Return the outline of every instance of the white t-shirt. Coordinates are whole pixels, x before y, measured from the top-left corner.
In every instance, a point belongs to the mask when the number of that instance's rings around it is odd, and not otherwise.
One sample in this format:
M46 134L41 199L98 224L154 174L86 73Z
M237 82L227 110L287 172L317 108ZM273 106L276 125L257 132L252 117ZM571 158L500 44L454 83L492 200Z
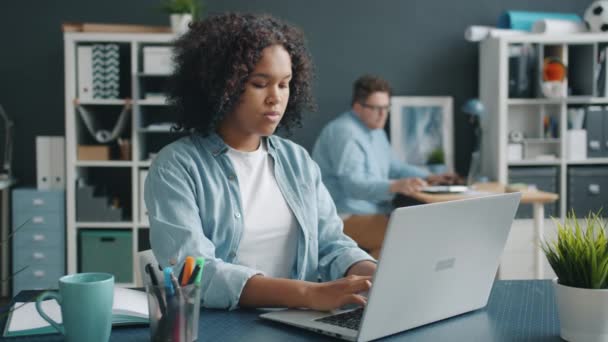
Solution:
M274 162L268 153L265 140L263 140L258 150L251 152L243 152L230 148L227 153L234 167L239 184L243 209L244 230L237 253L237 263L263 272L265 276L286 278L290 277L296 254L297 244L297 224L294 216L279 188L274 173Z

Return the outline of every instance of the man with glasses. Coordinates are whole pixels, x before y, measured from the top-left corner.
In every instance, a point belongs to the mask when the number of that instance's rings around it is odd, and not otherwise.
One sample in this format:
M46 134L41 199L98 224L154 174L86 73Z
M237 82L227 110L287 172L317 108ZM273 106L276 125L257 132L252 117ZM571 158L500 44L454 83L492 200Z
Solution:
M312 156L321 169L323 181L335 202L337 210L344 221L344 232L352 238L364 249L377 259L383 241L388 222L389 213L393 210L392 200L395 195L408 195L421 190L426 184L449 183L454 182L455 174L432 175L425 169L403 163L394 155L386 134L383 128L389 115L391 90L387 81L374 76L364 75L354 82L351 110L342 114L328 124L322 131L315 144Z

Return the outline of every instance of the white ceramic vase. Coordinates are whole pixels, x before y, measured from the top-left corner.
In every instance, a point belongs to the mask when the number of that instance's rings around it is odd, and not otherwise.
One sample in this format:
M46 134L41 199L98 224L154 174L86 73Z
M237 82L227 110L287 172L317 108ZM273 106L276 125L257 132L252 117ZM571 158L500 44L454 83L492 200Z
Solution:
M566 286L559 284L555 278L553 281L554 285L560 323L560 334L563 339L572 342L608 342L608 289L585 289Z
M171 14L170 17L171 26L173 33L180 35L188 31L188 26L191 21L192 23L192 15L190 14Z

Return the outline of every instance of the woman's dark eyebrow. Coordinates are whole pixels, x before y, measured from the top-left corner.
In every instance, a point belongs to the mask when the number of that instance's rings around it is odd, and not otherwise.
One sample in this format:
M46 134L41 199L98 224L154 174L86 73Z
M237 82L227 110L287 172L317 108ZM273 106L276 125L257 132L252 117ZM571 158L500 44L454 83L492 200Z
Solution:
M267 79L271 79L272 77L271 75L263 73L262 73L251 74L250 78L259 77ZM282 78L283 80L292 77L292 74L289 74Z

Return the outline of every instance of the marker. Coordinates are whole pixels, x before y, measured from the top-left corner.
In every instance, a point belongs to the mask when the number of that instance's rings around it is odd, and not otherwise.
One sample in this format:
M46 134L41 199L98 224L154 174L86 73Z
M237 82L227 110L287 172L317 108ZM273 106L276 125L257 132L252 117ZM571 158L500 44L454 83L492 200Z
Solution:
M182 270L184 275L180 276L180 281L182 286L186 286L191 276L195 266L195 260L192 256L187 256Z

